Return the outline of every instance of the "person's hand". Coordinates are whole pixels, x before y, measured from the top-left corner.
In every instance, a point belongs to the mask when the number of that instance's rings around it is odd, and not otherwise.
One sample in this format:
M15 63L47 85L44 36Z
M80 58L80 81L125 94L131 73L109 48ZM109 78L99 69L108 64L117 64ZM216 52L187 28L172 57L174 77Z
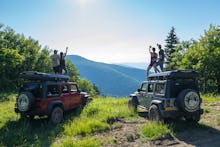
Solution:
M149 47L150 48L152 48L151 44Z

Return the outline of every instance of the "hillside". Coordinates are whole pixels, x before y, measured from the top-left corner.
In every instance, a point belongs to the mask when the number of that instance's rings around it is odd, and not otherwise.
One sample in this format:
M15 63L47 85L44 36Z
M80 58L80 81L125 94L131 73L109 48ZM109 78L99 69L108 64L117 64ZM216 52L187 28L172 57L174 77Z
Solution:
M89 80L96 85L99 89L102 95L120 97L127 96L132 92L133 92L137 89L139 85L142 80L145 80L145 70L121 66L112 64L108 64L99 62L95 62L76 55L68 55L67 58L71 60L71 61L76 67L79 70L81 78L85 78Z

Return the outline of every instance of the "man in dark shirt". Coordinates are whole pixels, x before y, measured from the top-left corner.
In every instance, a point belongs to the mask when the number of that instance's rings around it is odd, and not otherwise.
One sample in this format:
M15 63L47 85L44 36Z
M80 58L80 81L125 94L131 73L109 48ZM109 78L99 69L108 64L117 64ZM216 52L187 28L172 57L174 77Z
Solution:
M60 52L60 73L61 75L63 70L64 70L66 75L68 75L68 70L65 64L65 58L67 53L68 47L66 47L66 53Z
M157 44L159 51L159 59L156 63L155 66L155 70L158 72L160 72L157 67L159 65L162 73L163 71L163 67L165 55L164 54L164 50L162 49L160 44Z

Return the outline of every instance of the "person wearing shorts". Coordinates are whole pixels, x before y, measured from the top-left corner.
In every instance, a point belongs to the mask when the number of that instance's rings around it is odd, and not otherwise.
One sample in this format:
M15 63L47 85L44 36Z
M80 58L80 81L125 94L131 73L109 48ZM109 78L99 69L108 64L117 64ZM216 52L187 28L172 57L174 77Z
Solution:
M149 76L149 72L152 67L154 67L154 71L156 72L155 68L154 64L155 66L158 56L158 55L155 51L157 50L153 47L151 52L151 45L149 48L149 53L151 54L151 58L150 63L147 69L147 78Z

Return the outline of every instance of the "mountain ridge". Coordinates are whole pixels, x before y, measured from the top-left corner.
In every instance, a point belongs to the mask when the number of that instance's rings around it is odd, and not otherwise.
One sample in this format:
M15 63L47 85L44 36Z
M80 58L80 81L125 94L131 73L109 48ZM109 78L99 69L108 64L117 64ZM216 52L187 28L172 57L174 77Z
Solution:
M93 61L77 55L68 55L66 58L70 60L76 67L80 73L80 78L85 78L87 79L97 86L100 91L102 95L107 96L122 97L129 96L129 94L135 91L139 85L141 81L145 80L145 74L146 74L145 70L130 67L120 66L122 65L111 64Z

